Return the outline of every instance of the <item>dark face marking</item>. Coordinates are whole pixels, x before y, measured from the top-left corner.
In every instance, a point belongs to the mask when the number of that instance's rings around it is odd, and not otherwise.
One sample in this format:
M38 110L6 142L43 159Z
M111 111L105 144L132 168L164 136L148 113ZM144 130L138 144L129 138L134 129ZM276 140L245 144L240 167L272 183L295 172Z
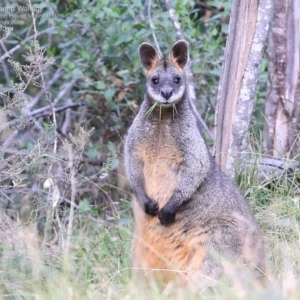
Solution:
M166 72L167 70L167 61L164 57L163 61L163 65Z

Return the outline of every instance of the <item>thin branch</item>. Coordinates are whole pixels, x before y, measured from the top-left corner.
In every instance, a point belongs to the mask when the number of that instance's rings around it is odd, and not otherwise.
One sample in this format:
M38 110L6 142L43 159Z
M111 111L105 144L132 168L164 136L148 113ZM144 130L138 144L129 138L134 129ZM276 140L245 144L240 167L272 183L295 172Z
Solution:
M105 161L96 159L83 158L79 161L81 165L82 164L88 164L94 166L103 167ZM5 152L5 154L17 155L21 157L28 157L28 153L25 151L22 152L18 150L11 148L7 148ZM67 163L69 159L70 158L66 155L59 154L54 158L58 160L58 161ZM57 129L57 132L63 136L65 138L73 145L73 144L69 137L63 134L60 129ZM41 157L45 157L52 158L54 157L47 155L42 155L41 153ZM4 169L4 166L0 166L0 171ZM107 183L104 184L107 185ZM2 176L2 178L1 181L3 178Z
M57 204L59 200L60 195L59 189L56 183L52 180L53 174L51 174L53 166L51 163L48 169L48 176L47 180L52 183L53 193L52 197L48 199L51 199L52 205L54 209L54 212L57 218L57 222L59 230L59 235L60 245L61 249L64 245L64 234L63 229L60 222L58 211L58 206ZM55 132L56 133L57 129L57 122L55 109L53 104L51 100L51 93L47 89L43 72L42 65L38 63L38 68L41 81L41 87L44 92L47 103L48 102L52 112L52 119ZM33 36L35 44L34 48L40 47L37 40L38 34L36 26L36 19L32 5L31 0L28 0L29 6L31 12L34 35ZM55 158L57 154L57 133L54 136L53 155ZM47 215L48 227L50 227L50 221L54 219L54 215L51 211L47 211ZM46 229L46 238L49 231ZM43 52L42 54L44 59ZM38 100L35 101L38 102Z
M193 82L194 80L192 70L192 62L189 57L188 65L187 63L186 69L188 97L189 99L189 103L194 115L199 123L200 123L200 127L203 128L212 141L214 141L214 137L205 123L197 111L195 103L196 103L196 95L195 88ZM184 35L174 9L170 0L165 0L166 8L167 8L178 38L184 40Z
M68 92L70 91L75 84L77 79L72 79L70 83L65 86L63 90L61 90L55 99L54 98L53 104L56 105L60 99L64 97L67 93Z
M0 62L1 62L5 59L9 57L16 51L21 48L21 44L22 44L31 40L34 39L35 35L32 35L22 40L22 42L11 49L4 54L0 57ZM36 37L37 37L44 34L45 33L52 30L57 27L52 27L48 28L42 31L36 33Z
M61 78L61 77L64 73L63 69L59 68L60 69L57 69L52 78L47 82L46 89L41 89L35 97L33 98L28 106L28 108L32 108L33 106L37 104L40 99L45 93L45 91L50 89L50 88L57 80ZM64 89L59 93L57 97L54 101L54 105L63 97L64 97L67 92L72 88L76 81L76 79L73 79L70 83L66 85ZM71 55L70 51L69 53L67 53L65 58L68 59Z
M1 61L2 69L4 73L7 84L8 83L10 82L10 77L8 69L6 64L5 61ZM0 44L2 49L6 52L7 52L7 50L2 40L0 40Z
M34 40L37 40L37 34L36 23L36 19L35 17L34 12L31 1L32 0L28 0L31 13L32 17L32 22L34 34Z
M43 90L45 91L46 99L51 107L52 113L52 117L53 123L55 130L57 127L57 123L55 111L54 107L51 100L51 94L48 92L47 91L44 76L44 75L40 65L39 68L39 72L41 77L42 85ZM37 35L38 33L36 27L36 19L34 13L34 11L32 5L31 0L28 0L31 13L32 17L32 21L34 33L34 40L37 41ZM53 151L54 157L57 153L57 136L54 136L54 142ZM50 172L52 168L52 166L51 165L49 171Z
M63 135L66 135L67 133L68 128L71 122L71 110L68 108L65 113L65 118L62 126L61 127L61 131Z
M108 224L108 222L100 219L99 217L97 218L92 217L92 216L87 213L84 213L85 216L91 221L99 225L103 226L107 226ZM41 189L37 188L35 188L35 191L43 194L49 196L51 193ZM67 203L70 204L72 203L72 201L69 199L65 197L62 197L62 200ZM79 205L73 202L74 209L75 208L78 209L80 209Z
M156 48L158 52L161 57L163 56L160 48L159 45L154 28L152 21L151 12L151 0L148 0L148 20L149 24L152 34L155 45Z
M74 85L77 79L73 79L70 83L65 86L59 93L53 102L50 103L46 106L31 111L27 109L27 115L30 117L37 117L37 115L41 114L41 116L48 115L50 114L48 113L43 114L43 112L44 112L50 109L54 108L54 111L57 112L55 106L59 101L62 98L71 90ZM60 79L57 77L60 75L60 71L56 76L54 75L52 79L52 85L56 80ZM48 88L49 86L50 88L50 82L45 88L41 90L44 94L45 94ZM34 103L37 99L38 101L40 97L38 94L33 100ZM58 108L58 112L59 112L66 109L62 109ZM27 108L30 108L34 106L29 104ZM82 105L77 105L80 106Z
M1 63L3 72L7 83L11 82L10 81L10 78L8 69L6 64L3 60Z
M39 111L33 114L29 114L28 116L38 118L46 116L53 113L52 107L48 106L42 108L42 111ZM68 104L67 105L55 108L54 107L54 111L55 113L59 113L61 112L69 109L72 108L84 106L87 104L83 103L74 103L72 102Z
M61 78L61 77L64 73L62 69L60 68L58 69L57 69L52 78L48 81L46 86L46 90L50 90L49 89L57 80ZM45 93L45 89L41 89L33 99L31 100L29 106L28 104L28 108L31 108L37 104L41 98Z
M67 254L70 248L72 235L74 218L75 210L75 206L76 184L75 172L74 159L74 154L72 150L72 146L70 144L68 148L69 158L70 180L71 182L71 198L70 209L69 220L67 230L67 237L65 250L65 254Z
M178 38L180 39L184 39L184 35L179 22L176 15L175 11L170 0L165 0L166 8L167 8L172 22L176 32Z

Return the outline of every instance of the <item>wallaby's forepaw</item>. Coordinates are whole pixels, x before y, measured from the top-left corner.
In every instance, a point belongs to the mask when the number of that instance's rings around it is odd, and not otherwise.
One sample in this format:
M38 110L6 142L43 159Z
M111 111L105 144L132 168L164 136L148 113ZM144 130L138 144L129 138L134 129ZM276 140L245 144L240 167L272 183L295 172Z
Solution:
M167 225L172 224L175 220L175 212L167 209L168 208L164 207L158 212L158 217L162 225Z
M155 201L149 198L148 197L147 202L146 200L144 204L145 210L145 212L148 214L152 215L156 215L158 213L159 207L158 203Z

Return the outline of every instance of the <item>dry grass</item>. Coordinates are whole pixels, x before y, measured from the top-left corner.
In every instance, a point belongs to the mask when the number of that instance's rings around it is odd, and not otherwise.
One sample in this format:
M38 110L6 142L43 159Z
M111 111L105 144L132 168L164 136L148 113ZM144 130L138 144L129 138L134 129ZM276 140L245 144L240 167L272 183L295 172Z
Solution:
M0 227L1 231L0 282L0 299L140 299L199 299L199 293L187 288L170 285L162 291L154 284L147 290L142 289L131 279L130 260L131 225L114 224L106 228L90 221L82 216L76 215L76 219L70 251L67 258L61 253L57 244L42 244L37 231L35 222L24 225L18 221L13 221L2 212ZM278 180L271 183L258 184L252 183L249 200L264 233L267 258L267 279L265 285L259 285L249 276L242 276L238 269L230 269L232 283L230 287L226 284L226 278L217 284L217 292L205 291L200 294L203 299L300 299L299 279L300 245L300 237L299 222L300 218L299 203L299 189L295 184L292 188L284 186Z

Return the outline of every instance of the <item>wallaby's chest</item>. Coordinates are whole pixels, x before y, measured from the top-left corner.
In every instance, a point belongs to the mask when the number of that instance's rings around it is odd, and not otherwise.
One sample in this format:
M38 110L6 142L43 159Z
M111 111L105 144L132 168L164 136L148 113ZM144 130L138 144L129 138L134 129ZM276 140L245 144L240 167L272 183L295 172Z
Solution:
M145 190L149 197L150 197L157 201L161 207L171 198L180 176L180 166L183 162L184 156L177 143L170 125L166 122L162 122L149 126L145 131L145 136L141 143L138 146L136 150L137 158L143 166L143 170Z

